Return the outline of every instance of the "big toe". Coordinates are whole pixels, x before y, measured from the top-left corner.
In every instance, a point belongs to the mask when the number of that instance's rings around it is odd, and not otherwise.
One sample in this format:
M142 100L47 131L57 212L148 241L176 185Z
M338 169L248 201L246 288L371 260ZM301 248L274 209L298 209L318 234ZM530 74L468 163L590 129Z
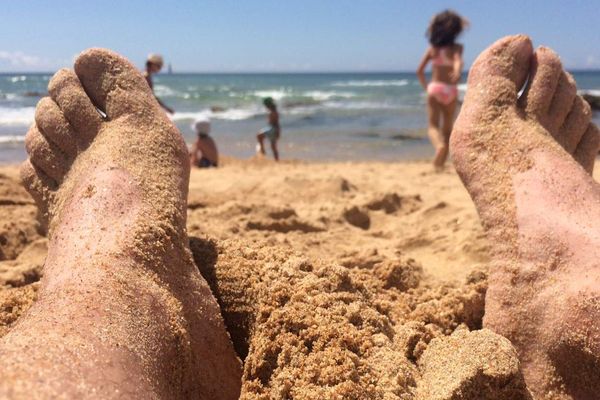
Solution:
M75 71L87 93L98 108L105 112L110 121L126 115L141 114L158 106L149 86L139 71L128 60L116 53L105 49L93 48L80 53L75 62Z
M497 112L501 112L505 109L516 105L518 92L525 82L529 73L531 59L533 52L531 40L525 35L507 36L497 41L478 56L469 73L468 80L468 88L465 98L465 104L469 105L468 109L472 109L480 113L483 107L488 112L490 117L494 118Z

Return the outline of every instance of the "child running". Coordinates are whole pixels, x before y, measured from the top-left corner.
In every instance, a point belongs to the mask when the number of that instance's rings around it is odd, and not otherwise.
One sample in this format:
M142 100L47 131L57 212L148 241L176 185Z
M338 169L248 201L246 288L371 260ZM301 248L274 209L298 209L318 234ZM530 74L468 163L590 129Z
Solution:
M151 89L153 90L153 86L152 75L158 73L162 68L164 63L162 55L156 54L150 54L147 59L143 75ZM170 114L174 114L174 110L163 103L159 98L155 96L158 102L162 108Z
M206 118L198 118L191 127L197 134L197 140L193 145L190 154L190 161L192 166L203 168L218 167L218 152L216 144L210 135L209 135L211 127L210 121Z
M435 149L435 156L433 162L436 171L442 171L449 152L449 139L453 126L458 94L457 85L461 77L463 65L463 45L454 42L460 34L468 25L468 21L449 9L434 16L427 30L426 34L431 45L426 51L417 70L419 81L428 94L428 134ZM425 68L430 61L432 65L432 81L427 83L425 75Z
M279 162L279 155L277 146L277 142L280 137L281 130L279 122L279 116L275 102L271 97L266 97L263 101L264 106L269 110L268 121L269 126L262 129L257 135L258 145L260 153L264 155L266 154L264 146L264 141L265 137L269 139L275 160Z

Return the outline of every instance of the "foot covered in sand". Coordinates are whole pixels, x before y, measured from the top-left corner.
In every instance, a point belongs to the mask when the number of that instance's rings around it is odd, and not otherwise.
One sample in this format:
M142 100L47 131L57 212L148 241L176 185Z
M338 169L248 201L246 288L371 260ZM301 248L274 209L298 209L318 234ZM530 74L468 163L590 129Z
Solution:
M0 342L0 396L54 398L186 398L233 399L239 396L241 367L224 326L216 301L192 261L185 228L189 162L182 137L160 108L141 74L125 59L107 50L91 49L78 56L74 71L65 69L55 74L49 85L50 96L41 100L37 107L35 123L25 139L29 158L21 169L23 182L36 201L47 222L50 241L39 300L17 326Z
M534 51L530 39L522 35L501 39L481 54L470 71L466 98L450 141L456 167L475 204L492 243L495 261L489 278L484 325L509 338L518 350L529 388L541 398L595 398L600 391L600 328L597 322L600 317L600 188L590 175L600 143L599 130L592 124L590 108L577 94L574 80L563 68L557 55L550 49L541 47ZM517 93L528 82L520 99Z

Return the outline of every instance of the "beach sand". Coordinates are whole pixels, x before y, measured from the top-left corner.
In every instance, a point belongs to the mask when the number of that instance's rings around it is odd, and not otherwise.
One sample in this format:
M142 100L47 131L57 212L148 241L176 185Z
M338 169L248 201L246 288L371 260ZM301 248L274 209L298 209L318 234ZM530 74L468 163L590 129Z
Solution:
M224 159L222 168L191 171L187 227L194 259L216 295L237 353L244 362L242 398L249 399L476 399L529 399L515 351L509 341L480 327L484 309L488 247L475 208L452 167L437 175L428 162L307 163L288 161L277 164L267 159L246 160ZM0 338L34 302L46 252L46 238L36 219L36 209L28 194L19 186L17 166L0 167Z

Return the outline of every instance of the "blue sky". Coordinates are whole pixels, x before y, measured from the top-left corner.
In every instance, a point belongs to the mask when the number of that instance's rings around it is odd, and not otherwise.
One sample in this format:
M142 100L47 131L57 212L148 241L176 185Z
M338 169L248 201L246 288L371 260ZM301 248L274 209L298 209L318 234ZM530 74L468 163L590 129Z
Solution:
M600 69L600 3L596 0L506 0L502 1L348 0L225 0L185 1L124 0L120 1L12 0L2 2L2 21L0 25L0 72L25 71L52 71L72 64L73 56L87 47L107 47L120 52L141 67L148 52L161 52L176 71L198 72L363 71L413 71L427 45L424 32L431 15L446 8L454 9L471 20L471 26L460 39L465 45L467 67L480 51L496 39L507 34L524 33L531 35L536 45L547 45L560 53L564 63L570 69Z

